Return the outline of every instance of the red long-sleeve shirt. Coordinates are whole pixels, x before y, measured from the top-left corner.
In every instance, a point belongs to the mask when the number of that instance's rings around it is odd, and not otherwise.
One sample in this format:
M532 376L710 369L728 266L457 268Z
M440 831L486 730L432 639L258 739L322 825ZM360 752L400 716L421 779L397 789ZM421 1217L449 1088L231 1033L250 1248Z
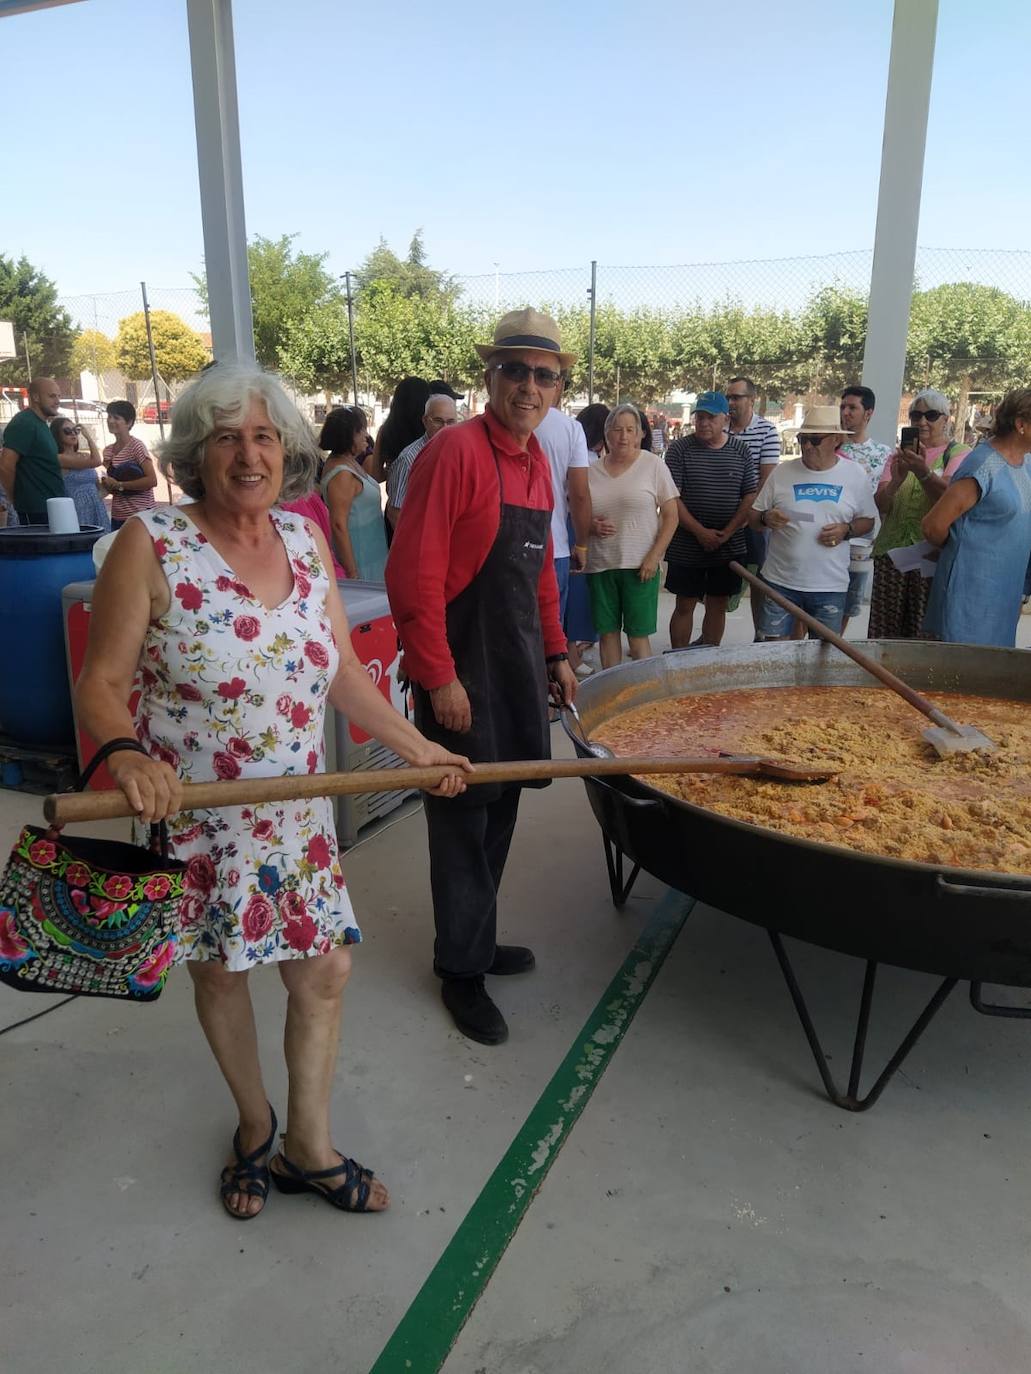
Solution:
M498 455L505 504L550 512L553 502L549 461L533 435L524 451L488 408L484 416L441 431L420 453L413 468L386 567L386 583L393 616L404 651L408 675L428 691L455 680L455 666L446 635L446 606L466 589L482 567L498 534L501 502L497 469L484 426L485 420ZM546 656L566 651L566 642L559 616L559 599L549 531L545 559L538 585L538 601Z

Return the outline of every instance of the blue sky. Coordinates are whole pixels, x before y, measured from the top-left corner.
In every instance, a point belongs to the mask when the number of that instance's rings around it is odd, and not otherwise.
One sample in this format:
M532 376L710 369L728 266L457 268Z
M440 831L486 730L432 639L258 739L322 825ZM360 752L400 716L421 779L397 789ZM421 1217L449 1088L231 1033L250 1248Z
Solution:
M550 7L459 1L440 7L399 0L359 6L315 0L235 0L235 23L248 234L296 233L305 250L327 251L337 273L357 264L382 234L400 252L421 225L432 265L467 274L579 266L593 258L608 264L657 264L833 253L872 245L891 15L889 0L830 6L823 0L744 1L717 9L676 0L572 0ZM0 252L25 255L57 281L61 294L186 285L203 258L184 0L86 0L82 3L0 20L6 132L4 193L0 199ZM1031 184L1026 175L1027 94L1019 66L1031 45L1031 8L1008 0L942 0L919 241L930 246L1030 248Z

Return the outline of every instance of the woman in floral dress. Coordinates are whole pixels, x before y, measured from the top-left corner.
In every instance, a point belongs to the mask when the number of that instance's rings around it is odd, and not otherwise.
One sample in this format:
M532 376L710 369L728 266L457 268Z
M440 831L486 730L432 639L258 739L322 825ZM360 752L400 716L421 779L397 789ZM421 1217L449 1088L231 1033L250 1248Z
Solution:
M382 1210L388 1193L371 1171L336 1152L330 1137L329 1101L339 1034L341 995L350 970L349 946L362 939L341 874L329 799L178 813L181 783L322 772L326 701L414 765L454 764L438 794L457 796L468 761L428 741L386 701L354 655L324 536L304 518L277 507L311 487L319 457L308 426L274 379L249 366L220 364L203 373L177 402L161 466L195 503L143 512L126 523L107 556L94 592L89 648L77 695L82 723L96 741L137 737L151 757L127 749L113 754L108 766L144 825L168 816L173 854L188 863L180 942L192 976L199 1019L236 1103L240 1122L221 1181L222 1203L233 1218L250 1219L263 1208L270 1180L283 1192L316 1192L343 1210ZM271 1160L278 1125L264 1089L247 978L252 966L275 961L288 993L285 1045L289 1080L289 1113L282 1151ZM125 705L135 684L141 690L134 720Z

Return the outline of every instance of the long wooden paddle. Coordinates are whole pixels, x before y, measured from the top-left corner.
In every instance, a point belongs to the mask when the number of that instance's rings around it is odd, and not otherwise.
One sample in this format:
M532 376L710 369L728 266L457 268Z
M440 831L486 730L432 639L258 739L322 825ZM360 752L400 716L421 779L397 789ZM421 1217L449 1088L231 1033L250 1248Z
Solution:
M629 756L617 758L530 760L477 765L474 772L464 776L468 785L533 781L547 779L642 774L717 773L747 775L788 782L819 782L834 777L839 769L799 765L752 756L731 756L704 758ZM413 789L435 788L453 768L436 766L425 768L409 768L246 779L183 785L181 810L187 811L327 796ZM120 789L95 792L74 792L49 795L43 803L47 821L58 824L133 816L133 809Z
M789 612L812 632L841 651L931 720L936 727L924 731L923 736L941 756L946 757L958 752L977 750L993 751L996 747L995 743L975 727L958 724L893 673L836 632L830 629L737 562L733 561L728 565L732 571L743 578L754 588Z

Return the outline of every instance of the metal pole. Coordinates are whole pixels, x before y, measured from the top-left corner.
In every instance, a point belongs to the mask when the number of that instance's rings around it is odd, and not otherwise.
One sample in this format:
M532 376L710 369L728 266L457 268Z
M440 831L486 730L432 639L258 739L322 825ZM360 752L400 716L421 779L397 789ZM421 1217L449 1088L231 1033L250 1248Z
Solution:
M351 285L351 271L345 273L349 339L353 395L353 402L356 407L358 403L358 386L354 328L353 301Z
M216 360L238 359L254 361L255 355L245 224L231 0L187 0L187 9L193 89L205 263L213 353Z
M870 429L871 438L895 445L897 430L897 409L903 386L922 187L927 124L938 11L937 0L895 0L884 126L878 203L862 381L874 390L878 403Z
M27 332L23 332L23 340L28 378L28 380L31 384L32 378L31 361L29 352Z
M157 419L161 441L164 442L165 435L159 387L159 379L153 342L150 313L146 287L146 282L140 281L152 380L154 389ZM166 485L168 493L169 504L174 504L170 479L166 477Z
M588 404L594 404L594 367L595 347L597 260L591 260L591 285L588 293L590 301L589 343L588 354Z

